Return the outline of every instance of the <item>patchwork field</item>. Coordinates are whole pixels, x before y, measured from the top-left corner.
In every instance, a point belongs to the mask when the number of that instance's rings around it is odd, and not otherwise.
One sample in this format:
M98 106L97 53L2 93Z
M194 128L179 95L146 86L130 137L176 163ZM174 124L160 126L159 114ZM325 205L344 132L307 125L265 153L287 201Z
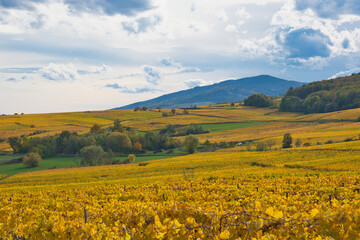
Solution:
M337 138L349 136L353 137L355 133L350 135L348 123L353 123L357 121L360 115L360 109L354 109L331 113L305 115L294 113L283 113L279 112L275 109L269 109L246 107L242 106L232 107L228 105L213 105L189 110L189 114L183 114L182 109L177 109L176 114L171 116L170 110L165 109L142 112L144 111L123 110L121 111L101 111L65 113L17 115L0 116L0 151L11 151L5 139L11 136L19 136L24 135L41 137L45 136L58 134L64 130L68 130L72 132L84 133L88 132L91 126L98 124L103 127L110 127L115 119L120 119L122 126L131 127L138 131L153 131L165 128L168 124L177 125L199 124L209 128L210 134L199 136L201 140L220 141L232 141L253 140L277 136L281 136L281 133L277 134L276 129L283 129L282 133L304 131L304 127L308 127L305 131L311 131L312 128L317 129L324 129L338 127L340 132L343 127L344 129L343 133L339 135L332 131ZM169 113L169 117L162 117L163 112ZM358 124L352 125L358 132ZM260 129L258 131L258 124L263 124ZM268 132L271 128L275 133ZM244 126L246 129L244 133ZM238 129L238 131L231 131Z
M0 239L241 239L360 239L360 135L359 109L323 114L297 114L279 113L272 109L257 109L240 106L215 105L202 108L189 110L189 114L182 114L182 110L177 110L178 115L163 117L162 113L171 111L151 112L115 111L56 114L7 116L0 118L1 138L40 131L50 135L74 128L80 133L88 132L90 127L96 123L104 127L111 126L118 117L124 126L132 127L139 131L154 131L164 128L168 124L179 125L200 124L211 133L197 135L201 142L251 141L247 145L181 156L160 154L156 156L139 156L133 164L90 167L77 167L74 157L59 157L42 160L44 164L30 172L18 173L22 163L2 165L14 155L2 155L0 159ZM288 149L281 149L283 133L291 133L294 140L301 139L302 145ZM273 150L255 151L257 143L274 140ZM3 142L3 150L9 147ZM55 164L60 167L52 169Z

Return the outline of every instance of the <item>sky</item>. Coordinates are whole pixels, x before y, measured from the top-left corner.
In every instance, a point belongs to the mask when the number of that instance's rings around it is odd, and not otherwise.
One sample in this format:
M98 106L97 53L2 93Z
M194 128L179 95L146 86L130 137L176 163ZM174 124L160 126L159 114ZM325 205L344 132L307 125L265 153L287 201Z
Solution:
M356 0L193 0L33 0L0 0L0 114L58 112L96 110L104 110L156 97L164 94L226 80L266 74L285 79L306 82L322 80L360 72L360 5Z

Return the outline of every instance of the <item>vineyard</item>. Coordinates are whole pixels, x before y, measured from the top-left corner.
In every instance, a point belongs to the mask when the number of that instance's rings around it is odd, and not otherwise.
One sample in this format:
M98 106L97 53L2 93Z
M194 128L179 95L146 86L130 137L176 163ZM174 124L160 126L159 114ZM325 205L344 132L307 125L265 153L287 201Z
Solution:
M356 176L271 177L255 177L251 178L207 179L169 182L164 184L126 185L115 185L103 183L99 186L82 189L33 191L24 190L17 194L2 194L0 198L2 205L0 209L1 238L50 239L190 239L196 238L207 239L277 239L359 239L359 209L360 205L358 184L360 177Z
M108 111L102 112L35 115L18 115L15 123L14 116L1 116L0 121L7 122L9 128L1 124L2 137L26 133L35 122L35 129L48 131L41 134L55 134L64 129L77 128L79 133L88 131L94 122L105 127L110 126L114 119L119 118L124 126L132 127L139 131L158 130L170 123L177 125L200 124L211 132L197 135L201 142L208 140L212 142L229 141L252 141L249 145L181 156L154 160L141 160L137 163L104 166L60 168L9 175L0 174L0 239L253 239L360 239L360 139L360 123L356 121L360 110L356 109L333 113L308 115L280 113L270 109L258 109L236 106L218 105L195 109L190 109L189 113L163 117L161 112L171 112L163 109L159 112ZM283 133L291 132L294 139L301 139L303 144L289 149L281 149ZM275 140L274 148L255 152L255 144ZM12 155L2 155L1 162L10 159ZM51 163L50 159L44 161L44 166ZM185 137L176 137L181 140Z
M2 238L49 239L89 238L94 239L180 239L186 238L233 239L240 237L244 239L316 239L355 239L359 237L359 209L360 205L358 151L359 141L327 145L328 149L315 149L311 147L306 150L284 150L260 152L245 152L234 149L222 152L197 154L168 159L148 161L147 164L138 164L50 170L30 173L19 174L3 179L0 183L1 194L0 199L0 230Z
M159 130L165 127L169 124L178 125L198 124L212 128L215 123L220 126L220 130L212 131L210 133L199 135L201 141L208 139L213 142L228 141L239 141L277 137L286 132L312 133L317 136L303 136L312 142L325 141L334 138L334 140L343 140L343 138L357 136L360 132L359 124L357 121L360 115L360 109L354 109L330 113L313 114L305 115L297 113L285 113L279 112L275 109L260 109L249 107L240 106L232 107L228 105L212 105L189 110L187 114L183 114L181 109L177 109L176 114L163 117L162 114L171 112L171 110L165 109L149 111L139 111L135 112L131 110L113 111L102 111L63 113L16 115L0 116L0 151L10 151L11 149L5 139L11 136L19 136L23 135L40 137L58 134L65 130L82 134L88 132L93 124L98 124L104 128L111 126L115 119L120 119L122 125L142 132ZM324 137L317 139L319 135L319 130L328 134ZM235 124L229 131L225 125ZM224 123L224 128L220 125ZM338 133L341 129L342 133Z

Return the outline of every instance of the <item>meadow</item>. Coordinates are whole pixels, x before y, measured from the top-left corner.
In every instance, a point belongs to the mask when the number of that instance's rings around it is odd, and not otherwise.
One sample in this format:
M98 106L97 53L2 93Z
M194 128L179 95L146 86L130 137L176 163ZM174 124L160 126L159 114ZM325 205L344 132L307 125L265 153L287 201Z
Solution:
M163 117L161 112L108 111L104 112L57 114L45 115L42 130L51 129L45 134L54 134L67 126L73 116L80 133L87 131L92 124L97 123L105 127L112 124L113 119L119 118L124 126L130 126L139 131L157 131L170 123L175 125L200 124L211 132L197 135L201 142L207 140L211 142L230 141L251 141L249 145L181 156L161 154L149 156L138 156L135 163L92 167L77 167L74 157L45 159L40 167L21 173L22 164L0 165L0 239L239 239L360 239L360 139L360 124L358 120L360 109L356 109L324 114L308 114L280 113L272 109L258 109L239 106L216 105L189 110L189 114L181 114L181 110L177 110L178 115ZM289 149L281 149L283 133L291 133L294 140L301 139L302 144ZM273 150L255 151L256 143L274 140ZM32 118L43 118L39 115L33 116L20 115L17 122ZM46 126L48 119L58 119L59 125ZM8 160L9 155L1 155L0 162ZM11 131L25 132L16 125ZM10 165L13 169L3 170ZM14 134L3 130L7 134Z
M39 171L44 170L62 168L73 168L80 167L80 163L81 157L79 156L59 156L48 158L43 159L41 165L36 167L32 168L25 167L22 163L6 164L7 161L10 160L23 157L23 155L0 155L0 174L8 176L14 175L19 173ZM149 153L151 154L146 154L138 155L135 160L135 163L138 163L151 160L169 158L181 155L181 153L174 153L170 154L162 153L155 154ZM124 155L125 156L117 156L112 159L114 160L119 160L119 162L122 162L128 157Z

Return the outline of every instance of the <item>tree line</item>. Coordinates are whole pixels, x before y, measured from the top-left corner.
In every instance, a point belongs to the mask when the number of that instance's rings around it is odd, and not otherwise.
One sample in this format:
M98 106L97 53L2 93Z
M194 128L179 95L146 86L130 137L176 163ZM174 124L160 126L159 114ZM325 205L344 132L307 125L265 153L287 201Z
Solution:
M280 105L280 111L289 112L319 113L330 112L348 109L359 108L360 106L360 74L356 74L351 76L340 78L315 82L295 88L296 89L290 88L282 99Z
M278 109L283 112L321 113L330 112L348 109L359 108L360 106L360 73L358 74L354 74L350 76L333 79L314 82L295 88L290 87L282 98ZM275 107L276 104L272 97L261 94L253 94L244 100L244 106L265 107Z
M113 126L108 129L102 129L100 125L94 124L91 128L89 133L83 135L65 130L58 134L53 136L35 137L30 138L26 136L16 137L9 137L8 142L15 153L28 154L23 160L24 165L32 167L38 166L43 158L49 158L58 155L80 155L82 158L81 165L101 165L115 163L120 163L113 160L114 154L130 154L127 160L127 163L135 161L134 153L145 153L148 151L153 151L174 149L183 145L186 152L191 153L195 152L199 144L198 140L196 136L190 135L192 131L188 132L187 137L183 143L171 137L169 131L151 132L147 132L143 135L136 132L131 128L121 126L120 121L115 119Z

